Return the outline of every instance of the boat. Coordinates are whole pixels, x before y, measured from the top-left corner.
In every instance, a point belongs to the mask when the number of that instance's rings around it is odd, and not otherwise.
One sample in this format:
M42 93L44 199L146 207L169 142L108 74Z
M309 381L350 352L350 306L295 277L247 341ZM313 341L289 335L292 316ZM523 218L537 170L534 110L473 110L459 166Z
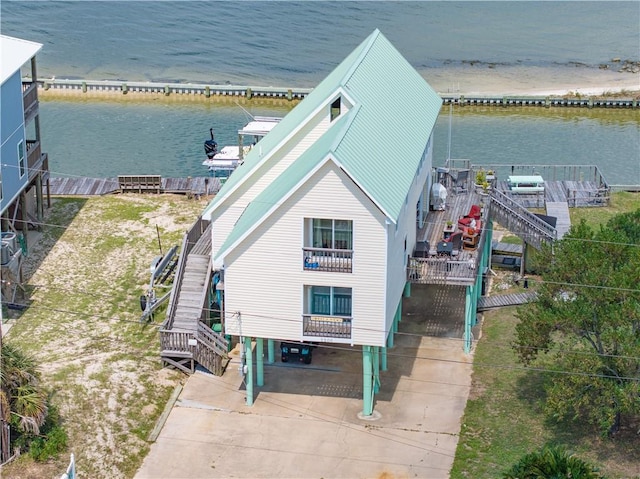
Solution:
M244 158L257 142L265 136L279 123L282 118L274 117L255 116L242 129L238 130L238 145L225 146L220 150L217 149L217 144L214 138L213 129L210 129L211 139L205 141L205 151L207 157L202 164L208 168L210 177L219 178L222 182L228 178L238 165L242 163ZM252 137L250 144L245 145L245 137Z

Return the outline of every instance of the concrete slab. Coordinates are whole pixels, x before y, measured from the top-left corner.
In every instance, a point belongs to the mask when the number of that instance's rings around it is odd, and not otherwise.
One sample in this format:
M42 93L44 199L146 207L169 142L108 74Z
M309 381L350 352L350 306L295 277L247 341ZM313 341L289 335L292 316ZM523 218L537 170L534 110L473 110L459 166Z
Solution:
M253 386L256 393L254 406L246 407L243 380L238 371L239 357L235 355L223 377L217 377L198 372L189 378L164 427L137 474L136 479L172 477L189 478L299 478L416 477L437 479L448 477L455 453L460 425L471 383L472 357L464 354L460 339L429 337L408 332L397 335L394 348L388 350L388 371L381 372L381 391L376 397L375 420L358 419L362 406L362 357L360 349L346 346L319 347L315 351L312 365L284 363L265 364L265 387ZM412 325L402 320L400 331Z

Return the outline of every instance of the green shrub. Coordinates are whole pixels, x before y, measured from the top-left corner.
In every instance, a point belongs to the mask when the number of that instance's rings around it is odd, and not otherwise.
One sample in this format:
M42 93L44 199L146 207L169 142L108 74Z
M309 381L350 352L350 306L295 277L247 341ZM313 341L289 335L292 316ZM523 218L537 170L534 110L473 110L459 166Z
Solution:
M55 426L43 437L38 437L32 440L29 445L29 453L32 458L37 461L42 462L46 461L51 458L55 458L61 453L66 450L68 437L64 429L60 426Z

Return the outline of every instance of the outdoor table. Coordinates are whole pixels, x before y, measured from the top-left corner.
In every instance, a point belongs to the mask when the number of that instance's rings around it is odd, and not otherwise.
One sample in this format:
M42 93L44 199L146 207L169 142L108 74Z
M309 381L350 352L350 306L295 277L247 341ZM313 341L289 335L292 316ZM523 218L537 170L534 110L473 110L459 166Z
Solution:
M441 241L437 243L437 254L440 256L451 256L453 249L453 245L451 242Z

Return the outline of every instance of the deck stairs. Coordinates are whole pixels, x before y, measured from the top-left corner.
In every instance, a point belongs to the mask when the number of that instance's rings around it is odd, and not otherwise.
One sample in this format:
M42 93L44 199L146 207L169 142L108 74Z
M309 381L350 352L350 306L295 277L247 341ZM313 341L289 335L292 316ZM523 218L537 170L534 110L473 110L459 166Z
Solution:
M173 288L164 325L160 330L161 342L161 358L164 363L174 366L188 373L194 372L196 362L216 375L221 375L228 362L228 342L224 336L213 331L202 321L208 317L208 292L212 274L210 263L211 247L211 223L200 220L185 234Z
M541 248L544 243L551 243L557 239L557 233L556 229L532 213L505 194L496 189L490 191L491 201L491 214L493 219L523 240L537 249Z

